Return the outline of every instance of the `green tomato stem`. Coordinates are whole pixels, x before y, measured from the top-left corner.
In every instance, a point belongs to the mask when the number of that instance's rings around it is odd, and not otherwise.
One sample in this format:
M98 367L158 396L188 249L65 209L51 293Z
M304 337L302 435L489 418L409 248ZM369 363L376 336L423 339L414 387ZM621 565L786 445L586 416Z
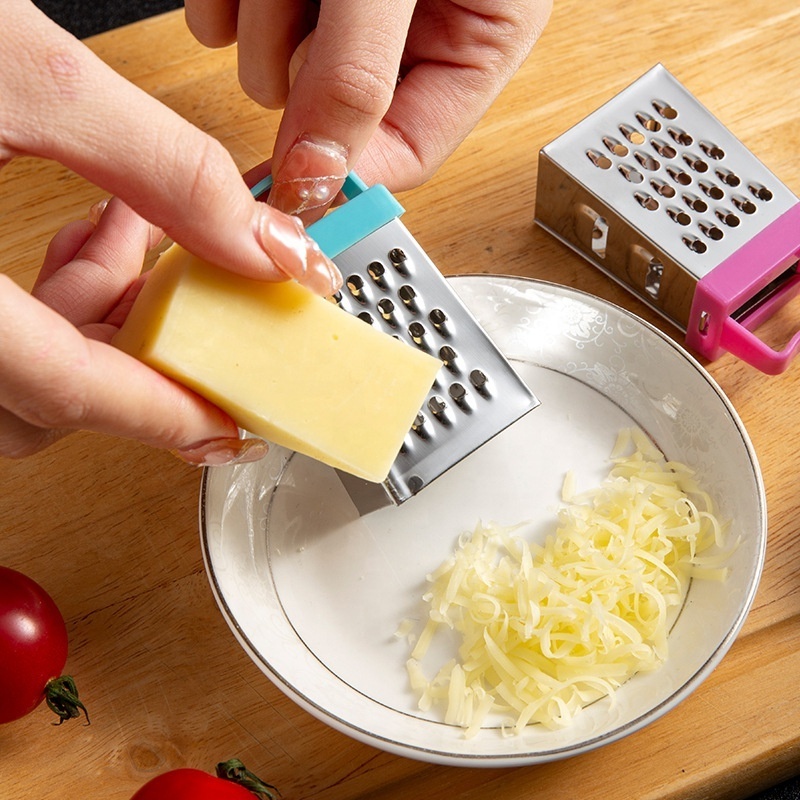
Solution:
M45 699L49 708L59 717L59 721L52 724L59 725L70 719L80 717L82 712L86 716L87 725L90 724L88 712L78 696L78 691L72 676L63 676L49 680L45 688Z
M274 800L281 795L277 788L264 782L251 772L245 768L244 764L238 759L232 759L225 762L220 762L216 768L217 777L237 783L250 791L258 797L268 800Z

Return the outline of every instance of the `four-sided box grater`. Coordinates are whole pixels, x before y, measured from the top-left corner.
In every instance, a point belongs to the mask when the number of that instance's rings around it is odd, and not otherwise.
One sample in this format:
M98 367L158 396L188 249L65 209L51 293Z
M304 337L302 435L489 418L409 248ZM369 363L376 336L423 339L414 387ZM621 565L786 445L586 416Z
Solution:
M797 197L662 66L658 65L539 152L536 222L684 331L686 345L705 358L715 359L727 350L767 374L784 371L800 345L799 330L780 351L767 346L753 331L800 291L800 204Z

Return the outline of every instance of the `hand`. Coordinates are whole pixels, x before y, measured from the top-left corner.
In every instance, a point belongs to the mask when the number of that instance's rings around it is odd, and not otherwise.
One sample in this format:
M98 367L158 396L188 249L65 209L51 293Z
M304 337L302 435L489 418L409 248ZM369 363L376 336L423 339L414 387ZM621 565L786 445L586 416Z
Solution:
M117 197L196 255L251 277L272 280L294 277L321 294L330 294L341 281L337 271L296 223L253 199L234 163L221 144L118 75L75 39L48 19L28 0L3 0L3 35L0 57L0 168L15 156L23 154L53 158Z
M3 275L0 280L0 456L19 457L36 452L72 430L83 428L136 439L158 447L182 450L185 459L197 464L252 459L263 454L265 445L259 440L238 440L237 426L222 411L188 390L110 346L110 340L126 316L141 283L140 272L145 253L162 235L121 201L114 198L96 224L89 220L70 223L53 238L31 296Z
M86 221L70 225L55 236L31 297L5 276L0 276L0 455L19 457L41 449L70 430L84 428L138 439L155 446L181 450L183 457L194 463L215 463L258 456L264 442L238 441L236 426L222 411L107 344L113 331L124 319L152 232L152 222L197 255L250 277L278 281L292 276L321 294L329 294L339 286L340 274L294 219L254 201L228 153L215 141L112 71L79 42L49 20L27 0L3 0L4 35L0 50L0 168L21 153L55 159L118 197L96 226Z
M224 46L238 39L240 83L252 98L269 108L285 107L272 158L274 182L270 203L288 213L299 213L307 223L321 215L337 192L349 169L355 168L366 182L381 182L394 192L414 187L430 177L473 128L528 55L548 19L552 0L417 0L367 0L298 0L288 3L266 0L185 0L187 22L197 38L207 46Z

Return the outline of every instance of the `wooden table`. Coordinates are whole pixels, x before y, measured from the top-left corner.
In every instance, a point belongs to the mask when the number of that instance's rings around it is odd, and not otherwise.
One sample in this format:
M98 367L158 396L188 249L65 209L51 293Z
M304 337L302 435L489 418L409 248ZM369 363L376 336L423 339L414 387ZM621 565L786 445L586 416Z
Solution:
M199 473L163 452L92 434L76 434L27 461L0 463L0 562L26 572L50 590L67 620L72 647L67 669L76 676L92 716L91 727L76 721L55 729L44 706L24 720L0 728L0 797L18 800L72 797L82 800L128 798L145 780L166 769L187 765L211 771L216 761L235 756L280 788L285 798L581 798L739 798L800 772L800 536L796 516L800 459L793 408L800 394L800 363L780 377L767 377L726 355L708 368L732 400L752 437L765 478L770 520L766 570L744 631L716 671L687 701L647 728L618 743L567 761L529 768L476 770L434 766L396 757L351 740L306 714L271 685L235 642L213 601L202 564L197 527ZM407 209L404 221L445 273L482 272L529 276L579 287L632 310L679 339L681 334L533 224L538 150L660 60L793 190L800 194L800 13L795 0L764 2L716 0L622 3L561 0L535 53L467 141L429 184L400 197ZM119 71L225 143L243 170L269 154L278 116L249 102L238 89L234 51L207 52L193 42L178 11L97 37L88 44ZM0 175L0 235L4 271L29 288L49 238L63 223L83 215L102 193L57 165L22 158ZM800 314L796 302L790 315L796 329Z

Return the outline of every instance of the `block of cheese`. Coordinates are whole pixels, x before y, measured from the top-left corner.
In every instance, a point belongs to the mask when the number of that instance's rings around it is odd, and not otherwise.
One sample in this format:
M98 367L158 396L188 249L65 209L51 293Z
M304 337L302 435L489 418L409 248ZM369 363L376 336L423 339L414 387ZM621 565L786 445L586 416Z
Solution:
M266 439L373 482L384 481L414 419L423 404L441 364L436 358L375 328L293 281L270 283L240 277L197 258L175 245L159 258L113 344L157 370L187 386L225 410L241 428Z

